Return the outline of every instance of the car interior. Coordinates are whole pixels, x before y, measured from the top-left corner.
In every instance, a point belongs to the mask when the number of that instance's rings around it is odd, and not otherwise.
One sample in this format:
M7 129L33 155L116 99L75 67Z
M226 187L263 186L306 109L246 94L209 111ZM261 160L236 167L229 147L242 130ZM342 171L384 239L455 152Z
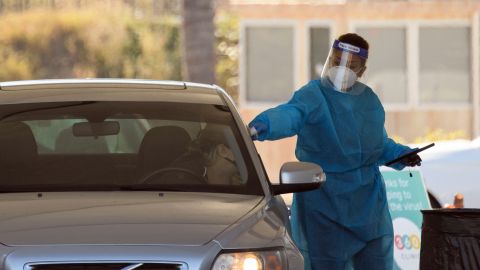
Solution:
M107 190L113 186L124 187L142 183L153 173L172 166L172 163L189 151L197 136L208 122L189 119L154 119L142 118L137 114L113 112L103 116L91 125L92 118L84 117L68 112L67 114L51 115L38 119L22 117L0 121L0 148L3 153L0 157L0 181L3 187L11 186L19 189L48 184L48 189L75 190L92 187L100 190L104 185ZM224 136L229 136L229 145L236 156L235 160L244 185L248 182L248 169L239 143L228 125L220 125L226 131ZM182 184L199 186L199 179ZM113 124L118 125L118 130L112 129ZM254 190L259 191L258 182ZM173 172L181 173L175 167ZM163 184L159 181L154 181L155 184ZM187 168L188 174L194 174Z

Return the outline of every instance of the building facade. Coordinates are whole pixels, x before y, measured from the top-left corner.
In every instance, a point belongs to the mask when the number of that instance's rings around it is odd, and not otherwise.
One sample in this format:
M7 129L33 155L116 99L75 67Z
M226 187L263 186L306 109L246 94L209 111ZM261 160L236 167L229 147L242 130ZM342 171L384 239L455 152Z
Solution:
M240 17L240 74L239 105L244 118L247 122L264 109L275 106L288 100L294 91L312 79L316 79L320 73L334 39L342 33L355 32L366 38L370 44L370 54L365 75L361 80L373 88L382 101L386 111L386 129L390 135L412 142L416 138L438 129L448 132L461 132L468 138L480 137L480 92L479 88L480 66L480 1L453 0L431 1L346 1L328 0L313 1L247 0L231 0L228 8ZM283 162L294 160L295 138L256 144L272 180L278 179L278 172Z

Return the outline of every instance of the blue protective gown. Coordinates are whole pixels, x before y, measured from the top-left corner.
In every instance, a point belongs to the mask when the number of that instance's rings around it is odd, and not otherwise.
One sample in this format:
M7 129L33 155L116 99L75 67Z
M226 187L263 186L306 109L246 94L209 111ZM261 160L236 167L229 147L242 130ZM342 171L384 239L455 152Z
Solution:
M336 91L323 81L313 80L297 91L289 102L263 112L254 119L250 125L259 121L265 124L268 130L259 136L258 140L273 140L298 135L295 153L298 160L319 164L326 173L327 181L320 189L294 194L292 209L292 232L295 242L305 257L305 269L346 269L352 262L356 269L391 269L393 262L393 227L387 204L385 186L378 167L409 149L389 139L384 128L385 113L380 101L373 91L365 85L358 82L353 86L352 95ZM402 169L403 165L397 163L395 169Z

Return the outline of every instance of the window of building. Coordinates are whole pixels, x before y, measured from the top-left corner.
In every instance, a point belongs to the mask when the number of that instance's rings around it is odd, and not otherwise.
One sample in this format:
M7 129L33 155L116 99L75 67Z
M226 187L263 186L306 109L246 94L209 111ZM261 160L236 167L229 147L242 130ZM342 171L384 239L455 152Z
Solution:
M330 49L332 41L330 40L331 34L330 27L326 26L311 26L309 29L309 53L310 51L309 60L309 74L311 79L316 79L320 77L322 70Z
M405 27L361 27L357 29L357 33L365 38L369 43L370 48L369 53L369 58L367 62L367 70L361 80L371 87L377 94L382 101L387 104L407 103L408 99L407 68L406 31Z
M468 105L472 103L472 53L471 26L467 21L412 21L390 22L361 22L353 23L351 30L366 38L370 45L370 52L367 64L367 70L362 79L368 85L375 91L387 108L405 108L406 103L412 106L445 106Z
M272 23L272 25L256 25L250 24L245 26L244 31L244 55L245 63L244 65L245 79L244 83L245 87L244 99L248 102L282 102L288 100L291 96L294 89L294 27L289 25L276 25Z
M419 28L419 95L420 103L465 103L470 102L471 98L471 81L470 83L471 57L470 46L471 42L470 33L470 27L464 26L445 27L445 26L427 26Z

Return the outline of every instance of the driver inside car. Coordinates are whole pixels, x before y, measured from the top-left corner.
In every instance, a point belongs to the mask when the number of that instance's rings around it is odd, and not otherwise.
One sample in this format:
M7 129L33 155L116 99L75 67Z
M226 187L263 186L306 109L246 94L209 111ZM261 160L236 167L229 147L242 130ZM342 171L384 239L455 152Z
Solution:
M178 168L178 170L173 170L163 174L162 179L172 184L191 183L190 179L196 178L198 184L200 178L205 183L215 185L240 185L242 182L238 169L235 162L235 156L229 147L221 127L210 125L200 131L197 137L190 146L187 152L171 163L169 167L174 168Z

